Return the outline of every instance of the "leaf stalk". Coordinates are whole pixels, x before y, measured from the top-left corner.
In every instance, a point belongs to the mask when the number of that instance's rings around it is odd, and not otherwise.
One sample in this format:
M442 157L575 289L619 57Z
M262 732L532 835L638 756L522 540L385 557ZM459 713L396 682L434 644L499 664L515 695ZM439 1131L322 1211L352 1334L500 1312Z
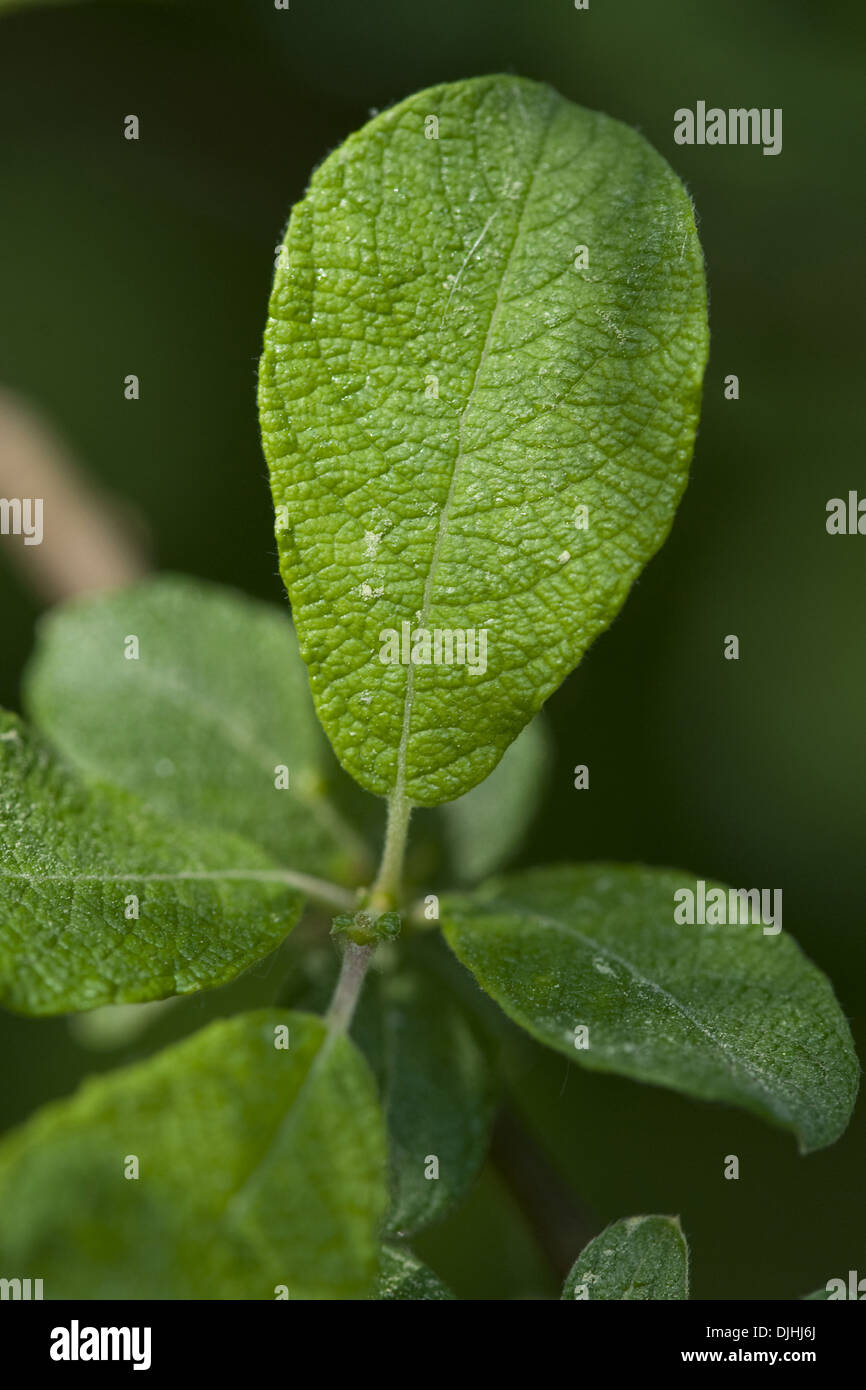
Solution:
M389 801L387 829L381 862L376 879L370 891L369 907L373 910L380 913L398 908L401 898L403 869L412 805L404 796L395 793Z

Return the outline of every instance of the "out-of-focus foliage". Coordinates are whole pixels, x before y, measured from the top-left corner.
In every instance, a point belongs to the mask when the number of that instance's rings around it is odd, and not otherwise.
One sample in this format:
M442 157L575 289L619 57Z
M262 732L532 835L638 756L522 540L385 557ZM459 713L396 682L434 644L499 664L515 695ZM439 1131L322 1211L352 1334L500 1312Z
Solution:
M71 1100L46 1109L0 1144L0 1250L13 1267L43 1269L47 1298L210 1298L271 1300L276 1296L310 1299L364 1298L372 1286L379 1260L378 1229L384 1206L384 1130L369 1069L344 1036L330 1036L321 1019L283 1011L260 1011L217 1023L146 1063L87 1083Z

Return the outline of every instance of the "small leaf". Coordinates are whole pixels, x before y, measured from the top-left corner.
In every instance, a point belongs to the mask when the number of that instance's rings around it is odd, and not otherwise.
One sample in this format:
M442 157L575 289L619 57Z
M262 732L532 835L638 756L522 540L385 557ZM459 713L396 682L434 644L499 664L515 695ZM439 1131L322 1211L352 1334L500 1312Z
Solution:
M566 1279L561 1300L688 1300L688 1247L677 1217L638 1216L616 1221L585 1247Z
M422 1263L408 1248L391 1244L382 1247L379 1278L370 1299L381 1301L391 1301L454 1300L454 1295L427 1266Z
M493 1090L484 1055L466 1018L452 997L419 973L376 974L352 1033L377 1076L388 1131L391 1197L385 1230L393 1235L409 1235L438 1220L465 1197L480 1172L488 1145L493 1111Z
M38 646L26 678L27 704L34 720L85 777L130 791L162 814L245 835L281 862L308 873L340 878L357 866L361 842L332 808L323 791L327 749L314 712L305 671L287 613L229 590L179 576L161 576L128 589L81 597L53 611L40 625Z
M256 845L234 836L166 820L143 810L133 798L109 788L86 788L54 760L49 750L15 716L0 712L0 1001L10 1009L29 1014L53 1014L117 1003L134 1003L211 988L228 981L273 950L289 932L300 914L303 897L287 876Z
M463 796L445 805L436 813L442 817L453 870L458 883L473 883L499 869L519 848L536 810L546 781L551 759L552 743L542 716L537 716L510 746L491 775Z
M664 541L687 480L708 345L703 262L689 198L668 165L634 129L568 102L547 86L499 74L427 89L377 116L322 162L292 214L273 287L260 370L260 416L276 511L280 560L319 716L344 766L367 790L428 806L455 799L489 775L506 748L618 612L637 574Z
M848 1025L827 980L785 932L766 936L761 925L683 926L674 921L675 892L689 886L688 874L608 864L536 870L491 884L474 894L441 903L444 933L456 955L511 1018L538 1039L586 1067L670 1087L699 1098L734 1103L797 1134L803 1152L829 1145L845 1130L856 1097L859 1070Z
M378 1226L384 1203L384 1135L369 1069L345 1037L329 1037L321 1020L281 1011L263 1011L216 1023L147 1062L87 1082L72 1099L49 1106L0 1145L0 1249L11 1268L40 1271L47 1298L273 1299L284 1285L290 1299L365 1298L375 1276L378 1259ZM288 1049L274 1046L280 1036L288 1036ZM138 1178L128 1176L136 1159Z
M404 954L404 968L371 969L352 1026L352 1037L367 1059L376 1078L387 1125L391 1198L385 1224L385 1235L405 1237L441 1219L470 1192L485 1159L493 1116L494 1089L485 1056L465 1013L448 989L421 968L405 967L412 945ZM307 951L283 996L292 1008L322 1009L332 992L335 969L332 958Z

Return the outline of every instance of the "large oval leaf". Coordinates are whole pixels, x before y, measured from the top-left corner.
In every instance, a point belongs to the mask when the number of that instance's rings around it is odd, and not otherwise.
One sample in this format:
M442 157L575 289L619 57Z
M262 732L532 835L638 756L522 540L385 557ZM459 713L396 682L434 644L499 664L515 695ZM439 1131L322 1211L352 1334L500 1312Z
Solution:
M275 504L281 565L320 718L346 768L368 789L427 805L455 798L488 775L508 745L618 611L635 576L664 540L687 479L708 342L703 265L689 198L669 167L635 131L523 79L494 76L424 90L373 120L324 161L291 217L271 299L260 373L260 411Z
M4 1270L37 1270L46 1298L73 1299L275 1299L281 1286L291 1299L364 1298L377 1274L379 1252L378 1227L385 1201L385 1156L382 1123L369 1070L352 1044L343 1036L329 1036L320 1018L280 1011L263 1011L216 1023L147 1062L87 1082L75 1096L45 1109L0 1145L0 1256Z
M848 1025L827 979L785 932L765 934L763 925L688 925L675 922L676 892L696 885L682 872L612 865L587 865L535 870L489 885L475 894L441 903L444 933L456 954L507 1014L536 1038L587 1067L661 1084L697 1097L735 1103L796 1133L804 1152L833 1143L846 1127L857 1093L859 1069Z

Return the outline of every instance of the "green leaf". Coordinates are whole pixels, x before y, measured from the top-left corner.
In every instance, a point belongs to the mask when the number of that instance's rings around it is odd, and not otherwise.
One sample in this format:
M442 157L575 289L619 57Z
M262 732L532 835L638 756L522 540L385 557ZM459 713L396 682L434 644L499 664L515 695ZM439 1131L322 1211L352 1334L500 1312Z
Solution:
M485 1159L493 1116L494 1089L485 1055L465 1012L449 990L425 970L423 956L412 968L412 944L403 950L401 967L381 966L388 957L384 949L368 975L350 1032L375 1074L387 1126L391 1198L384 1233L403 1238L441 1219L470 1192ZM295 975L283 996L291 1006L314 1010L323 1008L333 989L335 969L333 956L308 951L295 965Z
M492 873L510 859L520 847L540 801L551 762L552 740L542 717L538 716L522 732L508 749L490 776L463 796L436 811L443 818L450 860L456 879L462 883L473 883Z
M677 1217L655 1216L638 1216L616 1221L586 1246L570 1271L563 1288L562 1299L611 1300L688 1300L688 1247Z
M387 1233L404 1237L440 1219L465 1197L481 1170L488 1144L493 1112L493 1090L485 1058L466 1017L454 999L429 978L415 972L373 975L352 1033L371 1065L378 1081L388 1131L391 1197L386 1224Z
M38 646L26 678L26 699L32 718L86 778L129 790L161 814L239 833L253 840L281 862L308 873L341 878L359 868L360 842L326 800L324 774L327 746L319 728L293 630L285 612L226 589L180 576L160 576L128 589L81 597L51 612L40 626ZM288 769L288 787L277 785L279 768Z
M386 1245L382 1248L379 1278L370 1299L381 1301L392 1301L453 1300L454 1296L438 1277L407 1248L395 1245Z
M282 1285L291 1299L365 1298L376 1274L379 1250L378 1227L385 1199L383 1132L372 1080L364 1060L343 1036L328 1036L321 1019L269 1009L214 1024L148 1062L87 1082L72 1099L49 1106L0 1145L0 1245L4 1268L39 1271L47 1298L274 1298ZM280 1029L288 1029L288 1049L276 1047ZM138 1179L126 1177L132 1156L138 1159Z
M848 1025L825 978L786 933L765 935L762 925L690 926L674 922L675 892L696 885L682 872L612 865L591 865L537 870L485 886L476 894L443 901L440 908L445 934L456 955L511 1018L538 1039L592 1070L611 1071L706 1099L734 1103L795 1133L804 1152L831 1144L845 1130L856 1096L859 1070ZM576 1029L589 1029L588 1041Z
M210 988L228 981L276 948L297 920L304 900L292 876L279 868L255 845L237 837L154 816L129 796L109 788L87 788L56 762L47 747L14 716L0 712L0 1000L9 1009L31 1014L53 1014L117 1003L133 1003Z
M636 575L664 541L686 482L708 346L703 263L689 198L668 165L636 131L523 78L490 76L427 89L379 115L323 161L292 215L270 302L259 388L263 443L271 474L281 564L319 716L343 764L368 790L428 806L456 798L481 780L619 610ZM477 633L475 650L452 664L380 660L390 631L402 635L404 622L413 630Z

